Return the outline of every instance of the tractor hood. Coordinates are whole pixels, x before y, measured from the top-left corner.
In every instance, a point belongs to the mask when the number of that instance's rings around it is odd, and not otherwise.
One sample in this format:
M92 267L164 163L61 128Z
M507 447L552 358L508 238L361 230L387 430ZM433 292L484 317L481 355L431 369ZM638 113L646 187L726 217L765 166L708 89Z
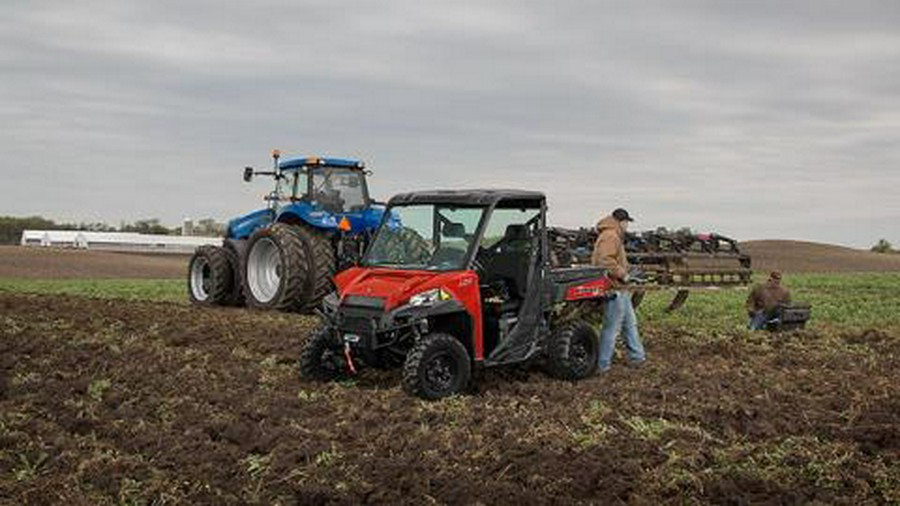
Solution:
M226 232L227 238L234 239L243 239L248 237L256 230L267 225L273 221L274 213L271 209L260 209L233 219L228 223Z
M455 296L462 287L477 285L478 281L477 274L471 271L434 272L430 271L356 267L347 270L335 276L335 283L343 303L349 297L378 298L384 300L384 309L389 311L407 303L410 297L423 292L437 288L443 288Z

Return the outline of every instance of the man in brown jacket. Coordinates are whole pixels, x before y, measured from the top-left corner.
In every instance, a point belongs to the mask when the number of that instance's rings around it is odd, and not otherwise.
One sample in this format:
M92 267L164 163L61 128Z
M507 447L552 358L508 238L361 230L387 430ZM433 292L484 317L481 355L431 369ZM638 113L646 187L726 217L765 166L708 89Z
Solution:
M746 305L750 321L748 327L753 330L759 330L765 328L766 322L774 316L780 304L790 304L790 292L781 285L782 274L777 271L772 271L766 284L759 284L755 286L748 297Z
M624 335L629 363L636 366L644 362L646 358L638 330L636 316L631 300L631 292L622 288L629 280L629 267L624 245L625 233L629 223L633 220L625 209L618 208L611 215L601 219L597 226L599 233L592 255L592 264L607 269L616 289L611 294L605 305L603 325L600 338L599 369L601 373L610 370L616 339L620 333Z

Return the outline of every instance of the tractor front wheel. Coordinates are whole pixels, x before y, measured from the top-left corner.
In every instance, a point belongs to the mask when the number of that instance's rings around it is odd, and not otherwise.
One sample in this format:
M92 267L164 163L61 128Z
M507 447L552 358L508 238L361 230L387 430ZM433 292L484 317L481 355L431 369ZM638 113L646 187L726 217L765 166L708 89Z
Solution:
M221 247L209 245L198 247L189 262L187 279L188 283L188 293L191 301L196 304L207 306L219 306L232 304L234 298L235 284L235 263L232 258L230 252Z
M553 332L548 345L546 361L547 372L555 378L572 381L583 379L593 374L598 365L599 355L599 340L596 332L589 324L582 320L575 320Z
M461 342L451 335L437 333L424 336L408 353L403 369L403 387L409 393L428 400L434 400L460 393L467 387L471 374L471 364L469 354Z

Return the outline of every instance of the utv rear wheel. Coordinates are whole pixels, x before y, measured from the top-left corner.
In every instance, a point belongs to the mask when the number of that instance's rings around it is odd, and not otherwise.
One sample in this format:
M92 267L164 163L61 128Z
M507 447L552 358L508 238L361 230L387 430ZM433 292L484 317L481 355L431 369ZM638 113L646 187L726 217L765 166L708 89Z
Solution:
M336 270L335 253L330 239L320 232L303 227L296 227L294 230L306 247L308 262L307 271L309 276L307 288L308 296L304 302L302 311L311 311L321 305L321 299L332 292L334 288L332 280Z
M325 326L314 331L307 340L301 353L299 364L301 377L308 380L329 381L342 377L346 372L346 363L340 351L340 344L336 343L330 329Z
M192 302L199 305L212 306L230 304L233 296L234 286L234 274L233 265L229 258L229 254L224 248L210 245L198 247L189 262L187 278L189 295Z
M598 365L599 349L599 339L594 329L588 324L581 320L576 320L558 329L552 334L548 345L546 365L548 373L555 378L572 381L583 379L593 374Z
M471 374L471 366L469 354L460 341L451 335L435 333L425 336L409 351L403 369L403 388L410 394L429 400L435 400L462 392L467 387Z
M301 311L309 295L308 270L309 262L307 248L294 227L283 223L275 223L254 233L249 241L243 267L244 292L248 306L263 309L273 309L285 311Z

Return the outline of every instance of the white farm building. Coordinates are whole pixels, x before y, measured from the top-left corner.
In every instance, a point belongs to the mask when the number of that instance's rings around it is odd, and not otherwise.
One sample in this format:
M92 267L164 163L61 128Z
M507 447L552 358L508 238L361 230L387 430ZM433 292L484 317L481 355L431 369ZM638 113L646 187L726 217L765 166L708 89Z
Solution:
M162 235L155 235L121 232L103 232L56 230L24 230L20 241L22 246L75 248L97 250L127 252L173 253L192 253L198 246L207 245L221 245L223 239L214 237L205 237Z

